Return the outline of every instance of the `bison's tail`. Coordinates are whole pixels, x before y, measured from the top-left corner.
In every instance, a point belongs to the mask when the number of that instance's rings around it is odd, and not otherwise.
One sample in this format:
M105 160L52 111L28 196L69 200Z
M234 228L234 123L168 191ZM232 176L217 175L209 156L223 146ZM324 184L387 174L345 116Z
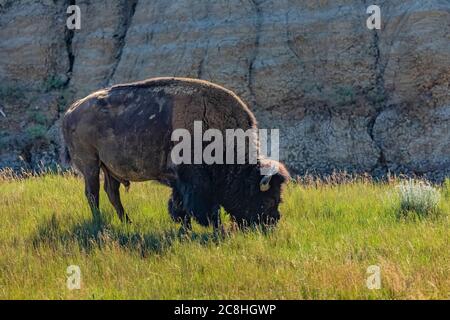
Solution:
M126 180L122 180L121 182L124 186L127 193L128 192L130 188L130 182Z

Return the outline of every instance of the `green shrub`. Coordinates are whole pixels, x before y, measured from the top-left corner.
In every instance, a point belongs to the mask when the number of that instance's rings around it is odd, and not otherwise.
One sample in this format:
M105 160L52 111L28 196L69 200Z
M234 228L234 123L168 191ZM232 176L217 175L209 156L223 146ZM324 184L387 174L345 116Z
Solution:
M66 81L59 76L57 75L52 75L47 78L44 83L44 89L47 93L48 92L52 90L57 90L61 89L65 86L66 82Z
M350 86L341 86L336 89L334 93L333 97L337 105L341 106L346 105L350 105L354 103L355 103L356 95L354 88Z
M0 86L0 97L3 98L7 98L18 99L22 97L24 92L24 90L23 90L17 86Z
M0 135L0 150L5 149L8 147L9 143L9 138L7 137L1 137Z
M440 199L440 195L439 191L428 183L411 179L402 183L398 186L398 190L400 203L400 215L405 216L412 212L416 213L418 216L423 217L433 213L437 213L438 211Z
M46 115L42 112L41 111L37 111L31 114L31 119L38 124L43 125L47 125L48 123L48 119Z
M45 139L47 135L47 128L44 126L40 124L35 124L37 125L32 125L26 129L26 133L28 138L31 140L41 139Z
M63 89L60 96L58 99L58 111L61 112L65 112L68 108L72 99L73 99L74 93L73 91L68 89Z
M10 134L9 136L8 132L0 130L0 151L7 148L9 146L11 139Z

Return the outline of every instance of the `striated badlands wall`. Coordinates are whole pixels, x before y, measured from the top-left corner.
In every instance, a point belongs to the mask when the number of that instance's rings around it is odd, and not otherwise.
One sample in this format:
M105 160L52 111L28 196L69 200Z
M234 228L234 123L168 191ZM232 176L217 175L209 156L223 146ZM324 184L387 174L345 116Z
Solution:
M293 172L328 173L336 169L382 175L388 171L422 174L439 179L450 172L450 0L367 1L345 0L293 1L228 0L218 1L182 0L78 0L74 1L26 0L16 1L0 0L0 166L28 166L47 165L57 160L59 117L72 100L108 85L159 76L197 77L218 83L233 90L247 102L256 115L261 127L281 129L281 157ZM71 4L78 4L82 10L81 30L71 31L66 29L66 7ZM382 29L377 32L366 28L366 7L374 3L381 7Z

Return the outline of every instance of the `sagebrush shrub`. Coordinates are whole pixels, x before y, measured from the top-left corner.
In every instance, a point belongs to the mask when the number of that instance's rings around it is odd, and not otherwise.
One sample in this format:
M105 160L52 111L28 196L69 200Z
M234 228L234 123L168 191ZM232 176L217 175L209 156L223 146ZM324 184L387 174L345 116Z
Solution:
M425 216L436 212L437 214L440 200L440 195L439 190L435 188L428 183L423 181L411 180L402 182L398 187L398 191L400 200L400 212L402 216L410 212L414 212L420 216Z

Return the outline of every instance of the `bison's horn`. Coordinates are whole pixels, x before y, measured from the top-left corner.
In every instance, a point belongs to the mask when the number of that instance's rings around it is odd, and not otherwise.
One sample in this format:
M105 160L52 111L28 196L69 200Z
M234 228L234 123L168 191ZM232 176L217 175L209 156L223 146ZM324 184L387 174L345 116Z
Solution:
M268 176L263 176L263 177L260 182L260 190L263 192L265 192L269 190L270 188L270 183L272 176L270 175L266 175Z

